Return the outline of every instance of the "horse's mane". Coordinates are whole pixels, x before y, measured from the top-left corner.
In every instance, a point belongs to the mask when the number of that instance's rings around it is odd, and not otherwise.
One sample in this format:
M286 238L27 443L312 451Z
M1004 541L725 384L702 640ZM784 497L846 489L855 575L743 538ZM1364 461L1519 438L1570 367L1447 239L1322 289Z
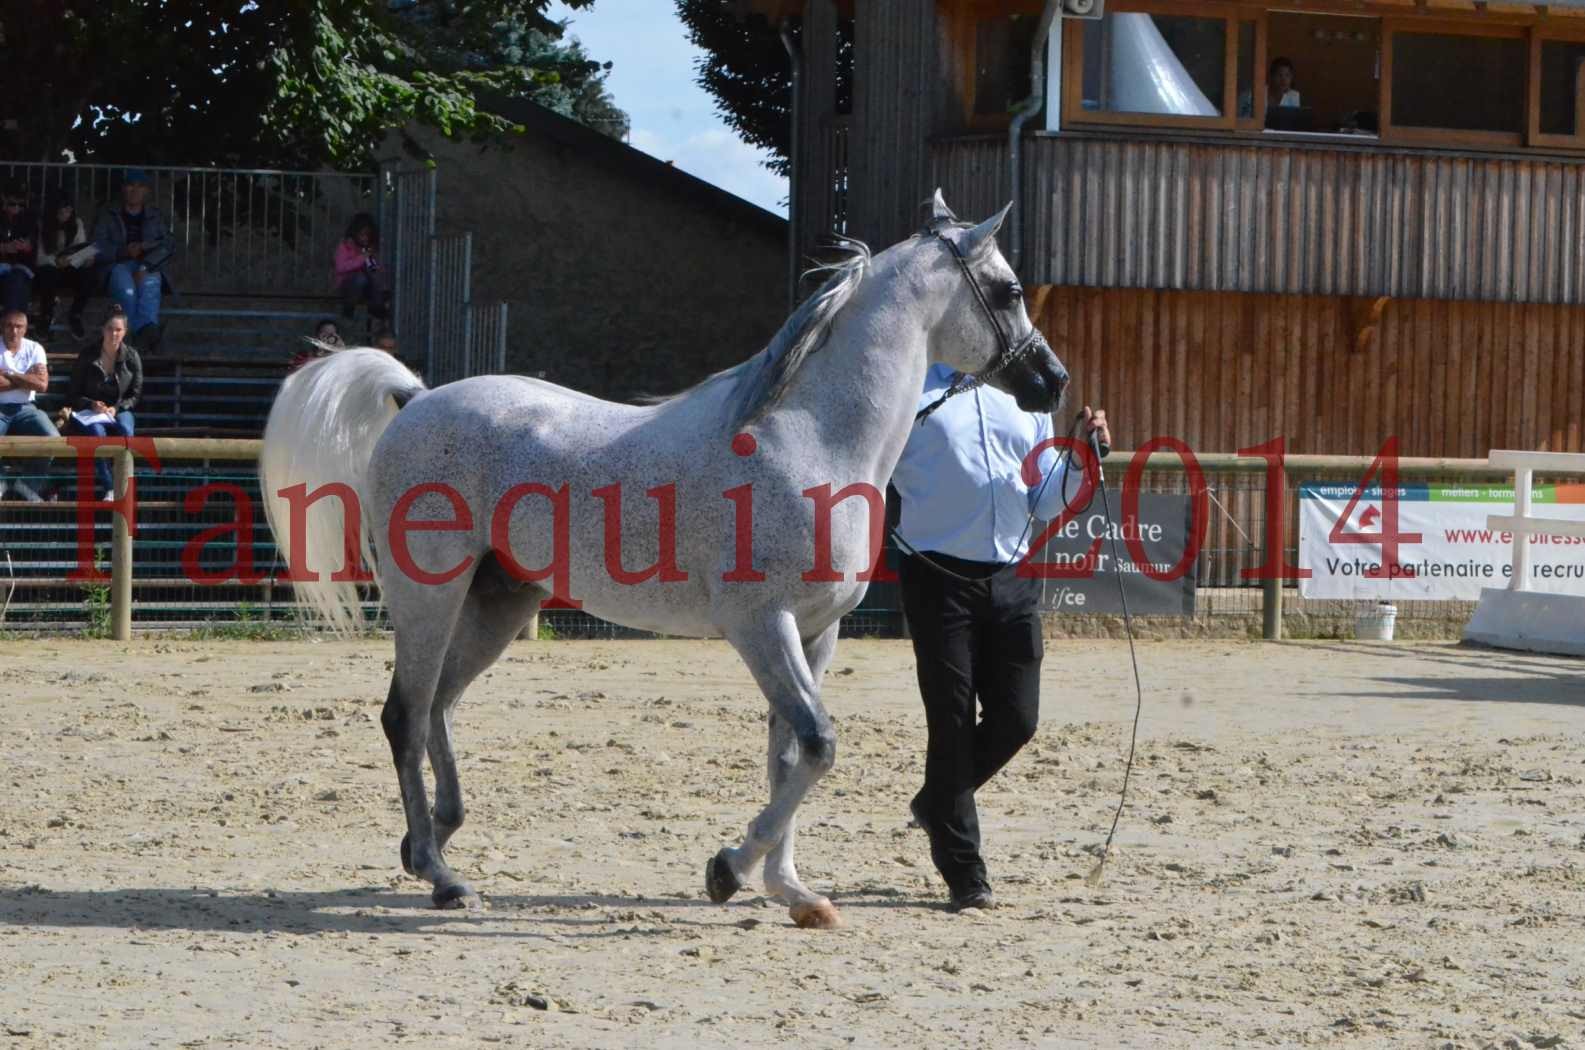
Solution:
M716 373L688 389L672 395L647 399L650 404L665 404L682 398L704 387L724 382L732 384L725 419L729 430L736 430L755 421L779 403L804 361L824 345L837 314L846 305L869 270L871 252L863 242L845 238L835 247L849 258L811 269L808 273L830 273L822 287L796 309L764 349L739 364Z

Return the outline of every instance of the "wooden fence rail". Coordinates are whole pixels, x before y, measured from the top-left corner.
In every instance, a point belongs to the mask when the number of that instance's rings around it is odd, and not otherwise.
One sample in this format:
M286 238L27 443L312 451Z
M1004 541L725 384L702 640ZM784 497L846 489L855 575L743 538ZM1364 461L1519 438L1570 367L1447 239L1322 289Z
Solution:
M106 438L93 450L97 457L114 457L114 497L124 499L136 456L150 448L162 462L217 461L231 463L257 463L263 442L256 439L155 438L131 448L127 439ZM115 515L111 559L111 626L114 639L130 640L132 619L132 527L138 514L135 497L125 513ZM1397 461L1399 477L1502 478L1511 476L1512 467L1495 465L1484 459L1440 458L1408 458ZM1364 477L1373 464L1371 456L1295 455L1284 458L1284 471L1288 480L1323 474ZM9 459L73 458L79 450L65 439L0 436L0 462ZM1266 459L1223 453L1202 453L1193 460L1206 475L1261 475L1272 469ZM1262 605L1266 639L1280 639L1283 579L1264 580ZM1154 474L1183 473L1186 464L1174 453L1154 453L1145 458L1144 471ZM1265 543L1281 552L1286 544L1287 510L1279 503L1275 525L1268 525ZM1109 459L1108 484L1119 484L1135 453L1115 450Z

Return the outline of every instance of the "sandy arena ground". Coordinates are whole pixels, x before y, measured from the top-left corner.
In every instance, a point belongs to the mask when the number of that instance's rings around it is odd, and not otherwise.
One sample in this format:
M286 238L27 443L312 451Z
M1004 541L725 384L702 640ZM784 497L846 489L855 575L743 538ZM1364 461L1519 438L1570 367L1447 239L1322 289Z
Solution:
M1585 1047L1585 663L1426 645L1147 643L1141 650L1147 697L1133 794L1103 886L1083 883L1118 796L1133 700L1125 647L1117 642L1053 641L1046 660L1044 724L1036 741L981 797L999 911L956 915L943 911L921 832L906 827L905 804L920 778L923 730L906 642L843 642L825 690L840 731L838 767L804 806L798 853L805 878L841 905L845 930L802 932L752 885L724 908L703 899L704 861L738 833L763 799L763 704L733 653L718 642L519 643L463 703L458 736L470 818L447 854L487 899L480 913L437 912L396 863L402 816L379 719L390 643L10 641L0 688L0 1047L799 1047L1116 1046Z

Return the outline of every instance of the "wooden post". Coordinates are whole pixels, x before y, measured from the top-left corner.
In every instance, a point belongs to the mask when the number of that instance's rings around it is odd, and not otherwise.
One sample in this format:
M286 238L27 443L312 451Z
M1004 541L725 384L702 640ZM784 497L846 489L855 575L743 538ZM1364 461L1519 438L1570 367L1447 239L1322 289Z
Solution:
M133 568L132 531L128 518L135 513L135 508L129 504L127 515L112 513L113 525L111 602L112 638L118 641L131 641L132 607L132 578ZM133 453L127 449L118 449L113 456L114 483L113 489L116 500L125 499L133 473Z
M1268 513L1274 511L1276 515L1275 525L1268 521L1266 532L1268 544L1274 544L1276 550L1266 549L1264 562L1269 571L1262 583L1263 638L1268 641L1281 641L1283 631L1283 578L1280 570L1284 560L1285 549L1286 501L1286 473L1279 471L1280 487L1275 501L1268 500Z
M518 636L518 640L537 640L539 637L539 625L540 613L536 610Z
M1282 641L1282 608L1283 580L1276 575L1262 581L1263 597L1262 605L1263 619L1263 639L1270 641Z

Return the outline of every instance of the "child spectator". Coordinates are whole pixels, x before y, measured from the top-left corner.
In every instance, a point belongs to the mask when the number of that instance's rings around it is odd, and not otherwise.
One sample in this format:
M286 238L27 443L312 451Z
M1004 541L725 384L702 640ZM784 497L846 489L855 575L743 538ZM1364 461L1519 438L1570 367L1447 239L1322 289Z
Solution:
M7 311L18 310L25 311L31 299L36 250L37 226L35 218L27 208L27 189L19 182L7 183L0 199L0 307Z
M65 288L73 297L69 318L69 327L73 338L84 339L83 311L90 296L94 262L97 252L71 199L59 198L40 226L36 279L41 308L40 332L46 335L53 324L60 290Z
M300 351L289 360L288 373L295 371L311 361L328 356L335 350L345 346L336 320L327 318L318 323L308 349Z
M358 303L367 303L369 318L382 321L388 314L389 289L385 273L378 258L379 240L378 228L369 213L357 213L352 219L335 253L334 272L335 286L342 299L342 317L353 319Z

